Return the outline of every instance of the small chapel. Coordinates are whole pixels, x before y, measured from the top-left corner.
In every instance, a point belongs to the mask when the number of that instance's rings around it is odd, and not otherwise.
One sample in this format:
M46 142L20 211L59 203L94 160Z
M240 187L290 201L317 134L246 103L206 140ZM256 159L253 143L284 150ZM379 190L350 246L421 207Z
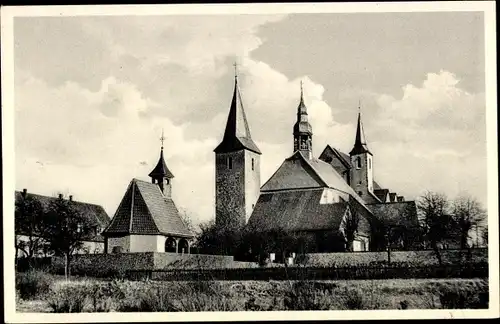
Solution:
M374 155L368 148L362 124L361 111L358 115L356 132L352 149L347 155L328 144L318 158L313 155L313 127L310 123L301 84L301 89L295 124L291 128L292 153L262 186L260 182L260 157L262 153L252 139L239 88L237 75L235 76L234 89L223 139L215 149L216 225L231 229L235 228L261 232L280 230L302 236L307 243L307 253L346 251L348 243L346 229L356 218L355 240L351 242L353 251L374 251L383 249L386 238L384 234L390 229L391 240L404 249L409 249L418 243L414 234L418 224L417 213L415 201L407 201L401 196L376 182L374 178Z
M105 253L154 252L167 252L189 254L194 235L183 221L172 198L172 181L174 176L167 166L164 158L163 147L163 134L161 135L162 145L158 162L149 175L151 182L135 179L131 180L113 218L102 234L105 238Z

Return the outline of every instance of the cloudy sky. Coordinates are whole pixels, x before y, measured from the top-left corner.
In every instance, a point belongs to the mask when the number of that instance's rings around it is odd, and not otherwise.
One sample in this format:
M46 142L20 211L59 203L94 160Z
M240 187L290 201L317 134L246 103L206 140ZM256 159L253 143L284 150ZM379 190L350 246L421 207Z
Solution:
M486 204L485 78L483 16L481 12L430 13L356 13L269 15L55 17L17 17L14 21L16 189L50 195L58 193L73 194L76 200L101 204L112 217L132 177L148 180L147 175L158 161L161 130L165 130L165 158L174 175L174 198L179 208L187 211L196 223L214 218L214 149L222 137L233 89L233 62L238 62L241 91L253 138L262 151L262 184L266 181L286 157L292 154L292 129L302 81L314 133L313 144L315 157L329 144L347 153L353 145L358 103L360 99L368 147L373 152L375 178L382 185L405 196L407 200L416 198L426 190L441 191L452 197L465 191Z

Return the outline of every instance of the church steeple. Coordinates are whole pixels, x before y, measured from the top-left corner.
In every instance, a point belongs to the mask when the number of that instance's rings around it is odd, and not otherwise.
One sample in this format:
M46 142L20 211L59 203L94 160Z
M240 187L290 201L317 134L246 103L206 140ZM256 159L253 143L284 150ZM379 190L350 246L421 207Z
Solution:
M293 129L294 143L294 152L298 150L304 153L305 157L311 159L312 157L312 127L308 121L308 117L307 108L304 102L303 95L303 91L302 80L301 83L301 89L300 100L299 104L297 108L297 120L295 124Z
M361 113L359 110L358 115L357 128L354 146L350 153L350 155L355 155L365 153L371 153L368 149L366 143L366 141L362 124L361 119Z
M171 180L174 176L167 166L164 157L163 152L164 146L163 148L163 143L165 139L164 134L162 129L162 135L160 139L162 144L161 147L160 157L157 164L153 170L149 173L149 177L151 177L153 183L157 183L163 193L167 197L171 197Z
M249 127L243 106L241 96L238 85L238 78L235 70L235 81L233 95L230 107L230 109L222 142L218 145L214 151L216 153L226 153L242 149L246 149L261 155L261 152L257 146L252 140Z

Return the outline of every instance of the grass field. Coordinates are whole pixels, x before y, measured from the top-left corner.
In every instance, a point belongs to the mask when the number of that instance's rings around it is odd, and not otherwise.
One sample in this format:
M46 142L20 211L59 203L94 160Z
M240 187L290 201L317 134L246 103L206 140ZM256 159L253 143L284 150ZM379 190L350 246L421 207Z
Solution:
M17 281L16 308L18 312L95 312L168 311L262 311L285 310L333 310L356 309L429 309L452 308L488 308L488 281L483 279L411 279L332 281L190 281L166 282L156 281L100 280L89 278L73 278L68 281L61 277L44 274L22 274Z

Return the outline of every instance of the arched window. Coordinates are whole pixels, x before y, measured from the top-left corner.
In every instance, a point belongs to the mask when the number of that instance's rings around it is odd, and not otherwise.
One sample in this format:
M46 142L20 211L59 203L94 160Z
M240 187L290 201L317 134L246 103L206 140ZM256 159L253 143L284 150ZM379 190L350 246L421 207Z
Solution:
M189 244L187 240L183 238L183 239L180 240L178 246L178 251L176 252L183 254L188 254L189 252Z
M356 167L358 169L362 168L361 167L361 158L359 157L357 157L355 161Z
M174 238L170 237L168 237L165 242L165 252L173 252L175 253L177 249L177 244Z
M254 158L252 158L251 161L252 171L254 171L255 163Z
M232 169L233 165L232 157L228 157L227 160L227 165L228 169Z
M368 159L369 165L369 169L371 169L371 159Z

